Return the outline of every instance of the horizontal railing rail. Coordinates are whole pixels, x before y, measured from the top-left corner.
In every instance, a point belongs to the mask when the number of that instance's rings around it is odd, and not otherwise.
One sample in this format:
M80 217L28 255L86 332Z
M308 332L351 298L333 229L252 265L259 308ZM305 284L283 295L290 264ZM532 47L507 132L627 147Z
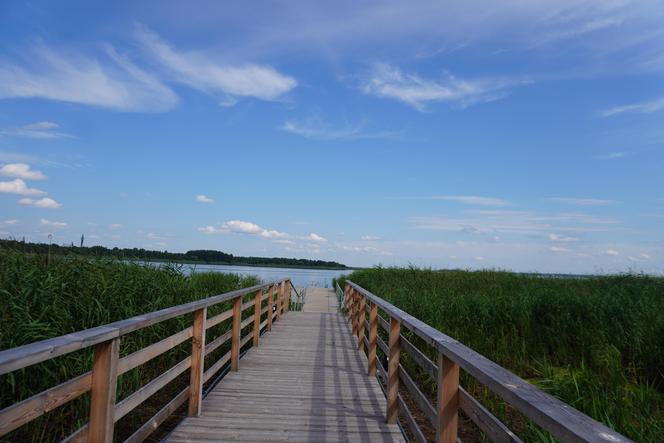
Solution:
M417 441L426 441L424 434L400 393L400 384L412 402L417 405L436 434L436 442L456 443L458 430L458 413L460 409L491 441L516 442L521 441L514 433L459 384L460 368L511 406L559 440L565 442L587 442L610 443L629 442L629 439L520 378L499 365L351 281L346 281L343 293L343 308L353 334L357 339L360 353L366 348L369 375L382 377L386 384L387 408L387 423L396 423L399 416L408 425ZM432 403L398 361L402 351L437 383L437 399ZM402 326L436 350L437 361L432 361L400 332ZM378 348L387 358L387 370L377 359ZM379 327L387 332L388 344L378 334ZM379 307L390 318L384 319L379 314Z
M95 348L92 370L0 410L0 438L8 433L88 392L91 392L89 422L67 438L68 442L112 442L115 423L186 371L190 371L189 384L125 441L133 443L142 441L188 400L188 416L200 416L204 385L229 364L231 371L239 371L240 350L251 342L253 347L258 346L261 330L271 330L273 321L277 321L289 310L292 286L289 278L272 282L241 289L70 334L0 351L0 375L23 369L48 360L90 347ZM142 365L188 340L193 344L191 354L116 404L117 380L119 376ZM119 354L120 340L125 334L193 312L193 324L187 328L122 358ZM228 320L232 321L230 330L206 344L206 331ZM230 350L205 370L205 357L230 341ZM208 308L233 300L232 308L212 317L207 317ZM252 308L254 313L243 320L243 312ZM252 324L252 330L242 337L242 330ZM243 296L255 294L253 298L243 304Z

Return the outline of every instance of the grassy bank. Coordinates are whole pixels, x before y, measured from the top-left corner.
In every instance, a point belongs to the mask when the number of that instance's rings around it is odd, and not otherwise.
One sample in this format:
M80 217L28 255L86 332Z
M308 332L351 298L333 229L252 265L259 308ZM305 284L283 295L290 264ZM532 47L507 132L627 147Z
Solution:
M71 255L64 257L51 257L49 264L45 255L22 253L0 248L0 350L77 331L255 284L258 279L230 274L202 273L185 276L175 267L157 268L108 259L89 259ZM0 409L91 369L92 353L89 349L74 353L0 377ZM89 399L86 395L0 439L0 441L59 441L87 421ZM118 385L118 400L123 398L188 355L191 345L186 342L180 346L143 366L121 376ZM121 342L121 356L126 355L191 325L191 314L152 326L127 335ZM118 424L118 437L125 437L148 417L155 413L168 397L188 380L186 373L183 381L178 379L166 388L163 397L148 401L145 406L123 418ZM229 307L218 306L210 310L210 316ZM209 338L210 341L225 331L218 331ZM216 352L220 354L226 350L222 347Z
M493 360L587 414L637 441L650 442L661 441L664 428L664 278L631 275L584 278L545 278L490 271L468 272L378 268L353 272L348 278ZM496 399L465 378L468 387L490 404L491 408L530 441L544 439L533 426L528 426Z

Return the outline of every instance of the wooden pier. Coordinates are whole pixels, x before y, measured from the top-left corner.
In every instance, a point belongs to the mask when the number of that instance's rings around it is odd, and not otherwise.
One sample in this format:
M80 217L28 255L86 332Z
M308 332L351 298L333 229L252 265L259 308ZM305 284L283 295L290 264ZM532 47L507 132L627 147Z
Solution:
M457 443L460 413L490 441L520 443L520 438L459 384L462 370L526 418L562 442L621 443L631 440L556 399L455 340L349 280L343 289L307 288L305 296L298 294L287 279L242 289L71 334L0 351L0 376L19 370L31 371L29 367L66 354L93 347L94 361L91 370L0 410L0 441L12 441L12 431L84 394L90 394L89 421L67 438L67 442L113 443L116 423L146 400L188 372L187 384L150 418L124 441L138 443L157 433L171 443L244 441L249 442L381 442L404 441ZM190 340L191 354L131 394L117 400L116 388L118 377ZM190 315L191 326L131 354L121 356L119 349L123 335L184 315ZM162 425L177 412L188 416L166 431ZM296 292L298 303L292 303L291 295ZM208 309L216 308L215 315L208 315ZM420 388L424 380L429 388Z

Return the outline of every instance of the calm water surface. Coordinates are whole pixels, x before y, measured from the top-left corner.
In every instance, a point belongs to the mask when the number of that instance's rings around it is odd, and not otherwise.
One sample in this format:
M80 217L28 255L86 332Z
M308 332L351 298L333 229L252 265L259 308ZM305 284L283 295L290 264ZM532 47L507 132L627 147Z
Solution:
M289 268L267 267L258 267L223 265L193 264L183 264L183 271L188 274L192 272L209 272L232 273L244 275L254 275L266 282L281 279L287 277L291 278L293 285L297 287L309 286L320 287L332 287L332 279L339 276L349 274L353 271L347 270L332 270Z

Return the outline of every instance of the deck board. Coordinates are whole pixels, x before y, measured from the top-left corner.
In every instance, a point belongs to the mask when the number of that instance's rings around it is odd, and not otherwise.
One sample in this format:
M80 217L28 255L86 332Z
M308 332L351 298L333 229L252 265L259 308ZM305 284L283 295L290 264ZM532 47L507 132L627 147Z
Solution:
M385 421L386 401L376 379L367 375L367 358L357 351L357 346L342 316L336 313L336 295L330 290L309 288L304 312L289 312L274 324L272 332L262 335L259 348L252 349L241 359L239 372L230 372L203 401L201 417L187 418L171 432L165 441L173 443L241 441L254 442L403 442L404 438L397 425L388 425Z

